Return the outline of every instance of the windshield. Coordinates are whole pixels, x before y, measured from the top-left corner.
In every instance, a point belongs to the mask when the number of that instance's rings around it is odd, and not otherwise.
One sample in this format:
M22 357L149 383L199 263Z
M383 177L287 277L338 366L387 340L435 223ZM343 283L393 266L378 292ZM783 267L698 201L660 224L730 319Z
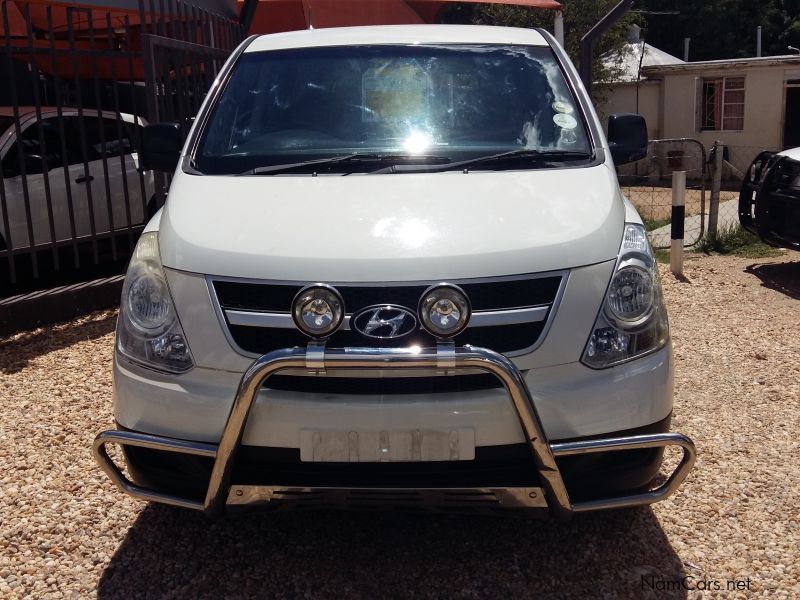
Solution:
M584 159L591 151L581 113L550 48L488 45L408 46L382 45L310 48L243 54L216 105L194 155L194 167L206 174L237 174L264 167L314 161L314 170L320 170L320 159L350 157L329 165L333 172L373 172L390 163L441 164L519 150L521 157L540 150L560 161ZM478 163L473 168L533 168L542 162L509 162L505 159Z

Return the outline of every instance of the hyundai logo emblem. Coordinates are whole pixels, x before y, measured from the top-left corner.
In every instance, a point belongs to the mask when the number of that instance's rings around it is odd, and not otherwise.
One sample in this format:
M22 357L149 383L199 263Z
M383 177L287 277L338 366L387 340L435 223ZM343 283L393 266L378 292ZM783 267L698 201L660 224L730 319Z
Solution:
M417 329L417 320L415 314L406 308L390 305L380 305L366 308L353 315L350 327L367 337L377 339L386 339L402 337L411 333Z

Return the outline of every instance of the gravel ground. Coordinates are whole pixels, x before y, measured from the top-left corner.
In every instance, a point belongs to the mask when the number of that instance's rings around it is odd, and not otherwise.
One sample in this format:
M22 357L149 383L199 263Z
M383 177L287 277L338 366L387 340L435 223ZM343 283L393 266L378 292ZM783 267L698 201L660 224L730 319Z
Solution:
M663 272L677 355L675 428L694 437L700 452L696 468L678 495L656 506L580 516L567 524L514 519L321 512L308 513L248 514L213 523L196 514L159 506L148 506L117 493L91 460L89 448L95 432L112 425L110 362L115 314L101 313L58 327L0 340L0 597L300 597L572 597L698 597L702 595L732 597L800 597L800 483L798 401L800 394L800 262L795 254L768 260L710 257L690 259L682 283ZM684 578L692 590L679 589L678 581Z

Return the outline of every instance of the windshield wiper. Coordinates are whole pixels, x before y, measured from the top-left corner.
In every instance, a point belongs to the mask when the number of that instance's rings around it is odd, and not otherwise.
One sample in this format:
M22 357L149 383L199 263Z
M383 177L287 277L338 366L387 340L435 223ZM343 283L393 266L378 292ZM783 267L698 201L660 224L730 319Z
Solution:
M293 163L270 165L250 169L239 174L244 175L276 174L312 166L326 166L339 163L362 162L378 162L393 161L414 162L425 161L426 164L415 166L426 166L431 162L450 164L450 158L443 156L433 155L392 154L372 153L349 153L351 154L340 155Z
M587 160L592 158L593 154L585 152L562 150L552 150L518 149L444 164L436 165L394 165L372 172L374 174L408 172L437 172L469 167L489 163L525 159L532 159L538 162L574 160Z

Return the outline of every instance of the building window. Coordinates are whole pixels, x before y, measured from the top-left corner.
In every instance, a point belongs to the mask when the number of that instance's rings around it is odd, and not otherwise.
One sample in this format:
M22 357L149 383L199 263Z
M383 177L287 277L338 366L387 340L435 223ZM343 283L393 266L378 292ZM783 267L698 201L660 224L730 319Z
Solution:
M727 131L740 131L744 129L745 77L737 77L733 78L725 77L726 78L707 79L703 80L702 91L702 113L701 130Z

